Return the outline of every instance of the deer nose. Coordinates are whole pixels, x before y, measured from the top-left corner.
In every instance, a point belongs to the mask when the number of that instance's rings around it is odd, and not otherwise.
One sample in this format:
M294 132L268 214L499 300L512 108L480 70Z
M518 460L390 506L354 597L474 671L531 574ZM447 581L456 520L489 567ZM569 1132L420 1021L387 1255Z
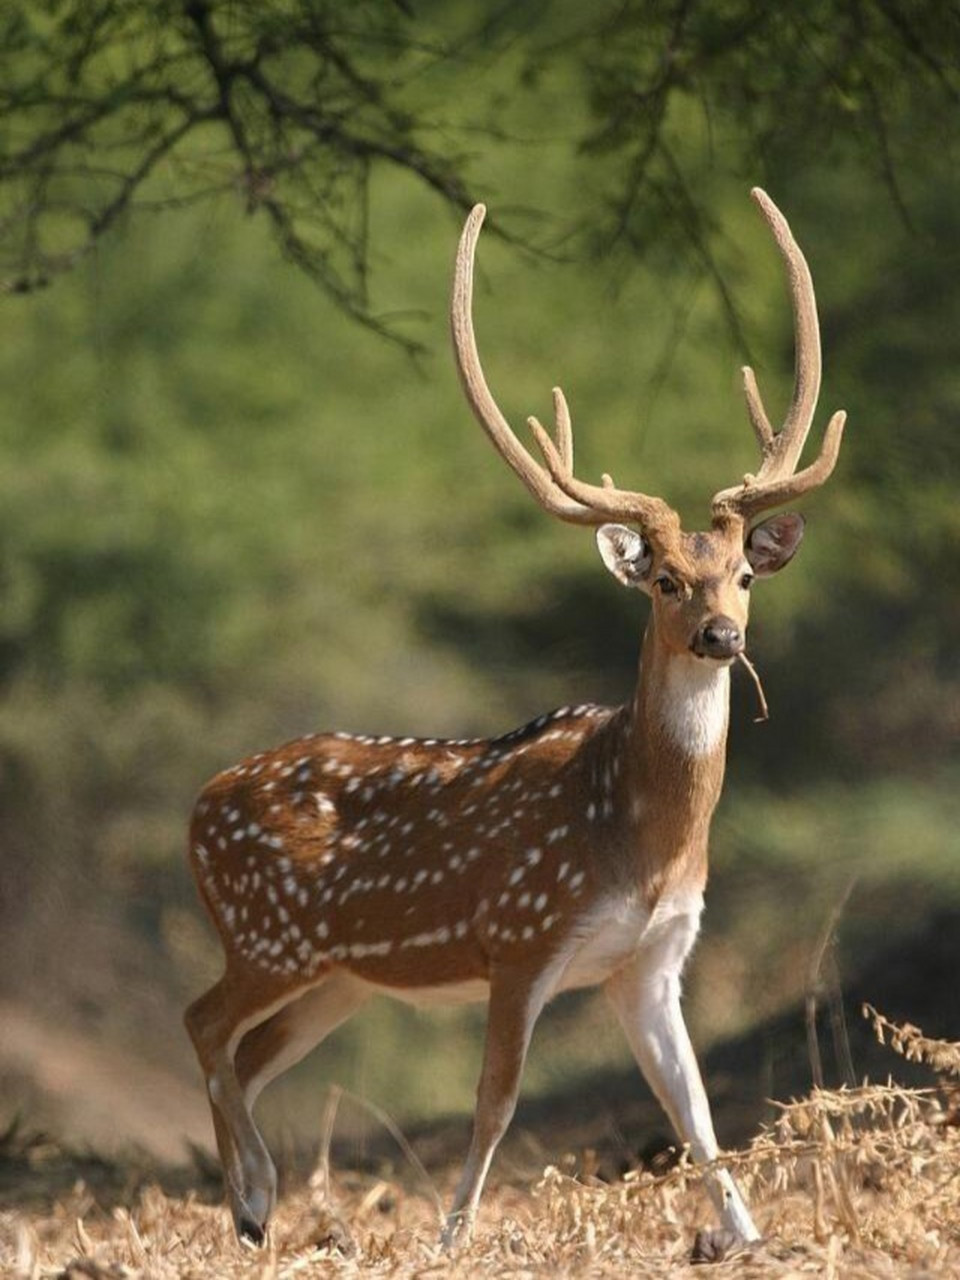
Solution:
M717 658L733 658L744 650L744 638L738 625L730 618L719 616L706 621L698 631L691 647L698 656Z

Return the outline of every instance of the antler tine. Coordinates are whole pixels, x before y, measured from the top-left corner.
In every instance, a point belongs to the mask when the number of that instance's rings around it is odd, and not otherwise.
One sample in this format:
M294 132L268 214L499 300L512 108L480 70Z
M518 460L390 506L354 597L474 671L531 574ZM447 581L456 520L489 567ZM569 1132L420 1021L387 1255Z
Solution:
M552 478L561 490L580 503L590 508L604 519L626 520L640 524L649 536L669 537L680 533L679 515L661 498L616 488L610 476L605 474L600 487L576 479L572 470L572 452L564 453L536 417L529 417L528 423L540 449Z
M821 450L815 462L800 472L769 481L761 486L749 475L744 478L743 484L720 492L714 497L712 506L715 525L733 516L747 522L761 511L786 504L823 484L833 472L839 453L847 413L841 410L834 413L827 426Z
M496 449L536 499L549 512L571 523L598 524L603 519L598 513L567 495L520 442L499 408L489 388L481 366L472 319L473 271L476 245L486 211L485 205L477 204L465 222L456 258L451 309L451 325L457 369L468 401L477 419ZM562 393L554 389L554 403L560 454L572 462L572 435L569 411Z
M564 394L561 388L555 386L552 392L554 405L555 433L557 447L566 468L572 471L573 467L573 442L571 418L568 405Z
M573 442L571 416L566 398L561 388L555 386L552 390L554 409L554 436L550 436L537 417L532 415L526 421L538 443L550 471L550 462L541 442L544 437L549 441L550 450L559 460L559 473L565 476L573 472ZM556 484L556 478L551 470L551 477Z
M792 401L780 432L773 431L752 368L743 367L743 385L751 424L761 448L761 465L756 475L745 475L742 484L716 493L712 505L715 522L732 517L747 518L764 509L783 504L824 483L833 470L839 450L846 414L838 411L830 420L817 461L796 475L796 469L813 420L819 394L822 370L819 326L815 294L810 269L782 213L764 191L755 187L750 193L772 231L787 270L794 319L795 339L795 377Z
M754 373L751 367L745 365L742 370L743 387L751 423L761 448L762 457L766 457L774 443L774 433L765 410Z

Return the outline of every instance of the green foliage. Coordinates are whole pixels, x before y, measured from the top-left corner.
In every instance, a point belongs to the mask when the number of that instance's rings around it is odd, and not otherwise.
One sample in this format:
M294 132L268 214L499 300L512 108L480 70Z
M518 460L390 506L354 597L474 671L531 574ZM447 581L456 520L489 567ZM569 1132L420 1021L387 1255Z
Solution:
M425 125L404 102L403 82L422 73L441 52L415 36L399 7L362 1L351 6L347 22L339 6L308 0L278 7L241 0L204 0L146 5L135 0L60 0L49 5L17 4L5 15L0 54L0 188L4 201L0 246L4 291L25 292L43 286L87 256L132 208L157 210L201 205L226 192L239 195L250 213L261 212L283 254L305 271L343 309L374 329L387 332L368 306L366 278L370 165L380 163L406 170L457 205L468 203L456 162L424 140Z
M802 6L767 6L744 0L705 5L629 0L602 13L584 43L584 66L594 121L585 143L590 151L618 156L621 167L598 237L606 249L621 239L635 246L665 222L673 232L667 243L704 245L702 226L718 226L716 215L698 187L705 174L717 167L769 181L827 162L867 170L887 184L895 203L908 203L901 179L916 172L916 140L925 128L937 129L948 152L956 148L955 130L942 128L943 111L954 109L960 89L960 19L955 11L936 2L818 0Z

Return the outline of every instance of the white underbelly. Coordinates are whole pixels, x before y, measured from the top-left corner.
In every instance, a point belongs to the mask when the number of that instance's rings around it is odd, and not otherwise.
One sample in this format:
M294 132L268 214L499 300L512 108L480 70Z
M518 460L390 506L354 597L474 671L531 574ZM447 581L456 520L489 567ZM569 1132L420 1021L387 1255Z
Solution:
M642 902L633 899L594 910L584 921L578 931L580 940L558 982L556 992L595 985L604 981L634 955L641 946L644 933L650 921L650 912Z
M652 913L639 898L632 896L599 904L580 921L570 945L567 960L562 957L551 996L567 990L599 985L641 952L649 956L652 968L679 971L696 937L703 900L701 892L681 891L659 900ZM363 982L369 990L413 1006L428 1007L486 1002L489 998L490 986L486 979L478 978L430 986L398 987L377 983Z
M642 900L634 896L599 905L582 923L578 931L581 941L574 951L554 990L561 991L600 984L640 954L648 956L652 969L669 969L679 972L696 938L703 901L701 892L680 891L661 899L651 912Z
M484 1002L489 999L489 983L483 979L471 979L465 981L434 985L404 988L383 984L365 983L371 990L410 1005L428 1007Z

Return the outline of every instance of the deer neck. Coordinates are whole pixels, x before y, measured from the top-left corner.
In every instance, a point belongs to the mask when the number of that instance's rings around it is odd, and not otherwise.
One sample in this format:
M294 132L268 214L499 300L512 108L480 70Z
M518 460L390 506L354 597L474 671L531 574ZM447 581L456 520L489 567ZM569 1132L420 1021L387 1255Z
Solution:
M653 748L653 758L682 762L693 771L716 767L724 761L729 711L729 667L703 660L691 654L673 652L659 641L654 618L650 620L644 636L636 697L633 712L635 736Z
M680 881L703 883L706 877L707 845L711 818L722 789L729 710L729 668L668 650L657 635L652 617L644 637L638 686L633 704L626 709L627 765L625 781L629 791L628 809L642 863L641 878L655 897L670 884Z

